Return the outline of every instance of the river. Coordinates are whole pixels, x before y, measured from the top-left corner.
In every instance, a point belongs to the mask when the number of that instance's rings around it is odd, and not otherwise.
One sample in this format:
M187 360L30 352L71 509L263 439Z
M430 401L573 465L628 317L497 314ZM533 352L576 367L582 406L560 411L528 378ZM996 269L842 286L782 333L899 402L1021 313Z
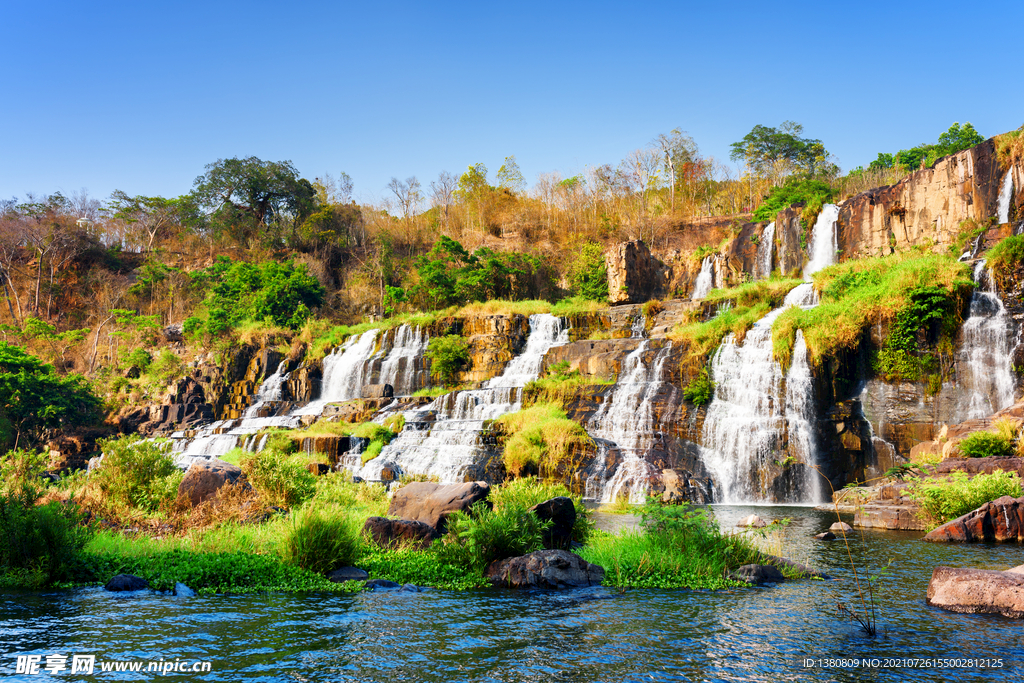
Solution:
M834 516L806 507L713 507L724 529L753 512L765 518L791 518L783 539L786 555L834 575L834 581L805 580L775 586L717 591L618 591L602 588L560 592L469 591L380 592L351 595L221 595L184 598L157 594L114 594L98 589L32 593L0 592L0 674L15 681L84 680L68 672L15 675L16 655L68 655L94 655L97 662L210 662L210 672L181 674L98 672L85 680L302 681L773 681L854 681L1019 680L1024 669L1024 622L988 615L959 615L925 605L925 593L932 569L941 564L1001 569L1024 563L1024 551L1017 545L940 545L921 542L920 533L855 530L849 543L854 562L865 572L876 572L891 559L893 565L879 581L879 634L871 639L836 614L836 602L854 603L856 597L846 548L841 542L821 543L810 538L834 521ZM887 659L956 658L1002 660L997 669L883 667ZM829 658L847 668L826 667Z

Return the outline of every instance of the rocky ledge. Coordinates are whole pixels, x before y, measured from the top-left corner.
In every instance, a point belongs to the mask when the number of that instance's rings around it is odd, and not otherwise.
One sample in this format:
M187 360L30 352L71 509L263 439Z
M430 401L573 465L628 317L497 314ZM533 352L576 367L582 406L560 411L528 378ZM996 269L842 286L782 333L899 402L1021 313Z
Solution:
M937 542L974 542L978 541L1017 542L1024 541L1024 497L1018 498L1004 496L993 501L986 503L977 509L938 527L925 536L923 540Z
M984 613L999 614L1011 618L1024 618L1024 564L1007 571L999 571L941 566L935 568L927 591L927 604L960 613Z

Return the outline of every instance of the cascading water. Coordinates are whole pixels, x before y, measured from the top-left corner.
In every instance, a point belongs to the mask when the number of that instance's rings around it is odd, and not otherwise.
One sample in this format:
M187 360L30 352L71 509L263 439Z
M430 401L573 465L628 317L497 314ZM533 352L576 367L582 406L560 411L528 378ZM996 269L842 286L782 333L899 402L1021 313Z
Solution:
M567 330L563 329L562 320L548 314L530 315L530 331L524 351L507 364L502 374L489 380L483 388L452 393L437 398L423 410L405 412L406 426L396 439L384 448L379 456L365 464L351 462L355 474L369 480L379 480L384 467L396 468L402 472L437 476L442 483L461 482L471 468L480 463L486 453L483 441L487 421L517 410L521 407L522 387L538 377L545 354L551 348L568 342Z
M1013 189L1013 171L1011 168L1005 175L998 197L997 214L997 219L999 224L1004 224L1010 221L1009 215Z
M836 229L839 211L838 206L833 204L825 204L822 208L813 227L810 248L810 255L808 263L804 267L803 274L804 280L809 280L810 276L822 269L836 263L838 247Z
M311 402L292 414L297 415L320 415L327 403L346 401L361 397L362 387L369 382L369 362L375 354L378 329L371 329L358 336L354 336L342 346L324 358L320 398Z
M815 412L813 378L808 360L807 349L802 330L797 330L793 350L792 363L786 379L786 407L785 412L790 450L803 457L808 466L817 466L817 440L814 428ZM816 473L810 473L808 492L811 501L822 501L821 477Z
M394 339L391 349L381 363L378 383L392 385L395 395L410 395L425 384L428 373L421 367L417 367L417 361L422 358L430 339L424 330L403 324L394 333Z
M700 270L694 284L694 289L691 295L691 299L704 299L714 286L714 266L718 256L710 255L703 259Z
M766 226L761 235L757 246L756 265L756 275L762 279L766 279L770 277L772 270L773 260L772 260L774 243L775 227L775 222L773 221Z
M975 265L974 278L978 285L972 295L969 316L962 326L962 343L957 362L957 383L969 392L959 408L958 413L961 420L986 417L1014 403L1015 384L1012 372L1012 343L1009 320L1002 302L996 293L985 270L985 261L980 261Z
M622 461L610 478L601 483L600 502L613 502L625 491L631 503L644 502L653 468L644 457L653 444L655 429L654 398L662 387L664 367L672 345L668 343L658 351L649 368L643 364L643 356L648 350L649 342L645 340L623 360L622 371L611 394L593 415L587 425L589 435L605 442L613 442L622 456ZM595 491L597 482L588 482L588 493ZM599 442L602 448L607 449L608 444ZM603 461L603 451L597 459Z

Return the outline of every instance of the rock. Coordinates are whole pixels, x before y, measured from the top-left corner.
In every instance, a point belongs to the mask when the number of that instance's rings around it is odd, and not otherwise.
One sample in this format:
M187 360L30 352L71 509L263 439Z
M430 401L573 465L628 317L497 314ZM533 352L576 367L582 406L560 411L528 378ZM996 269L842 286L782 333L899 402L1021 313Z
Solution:
M183 583L176 582L173 592L174 595L180 597L194 597L197 593Z
M364 570L354 567L343 567L327 573L326 578L330 581L336 583L342 583L348 581L367 581L370 575Z
M612 304L640 303L649 299L657 287L657 276L662 264L652 256L648 246L641 240L633 240L614 245L605 252L605 262L608 276L609 300Z
M184 497L188 498L193 506L197 505L216 496L222 486L235 483L242 474L241 470L238 466L216 459L206 461L196 460L191 464L179 486L178 493L179 498Z
M729 578L737 581L741 581L755 585L761 585L765 583L781 583L785 581L785 577L777 567L771 565L753 564L740 566L734 573L730 574Z
M685 470L675 469L662 469L661 476L661 483L664 488L661 499L663 503L670 504L690 503L705 504L712 502L711 498L705 492L706 487L701 483L700 478Z
M395 520L374 516L367 519L364 525L363 529L373 542L382 547L390 548L406 546L412 546L421 549L426 549L440 535L435 528L423 522L412 520Z
M928 528L919 513L920 505L867 504L857 508L855 512L854 525L859 528L877 528L891 530L924 530Z
M184 341L184 332L182 324L170 324L163 329L163 336L166 342L171 343L179 343Z
M371 384L362 386L361 396L364 398L390 398L394 396L394 390L392 385L388 384Z
M399 592L408 592L417 593L422 592L422 588L419 587L414 584L403 584L399 590Z
M473 503L485 500L490 491L490 486L486 482L479 481L460 484L441 485L433 482L412 482L396 491L389 506L387 514L404 519L423 522L435 528L442 535L446 528L446 519L452 513L458 511L468 512Z
M364 586L369 589L373 590L382 589L393 589L400 588L402 585L392 581L381 579L374 579L365 582Z
M780 568L788 567L800 573L804 576L829 580L830 576L807 565L781 557L765 553L759 553L757 559L762 563L771 565Z
M1024 497L1018 498L1004 496L993 501L986 503L977 509L942 525L925 535L923 540L937 542L965 542L988 541L1004 542L1011 541L1021 542L1024 538Z
M1012 573L1019 574L1024 574L1024 565L1019 565L1017 566L1005 571Z
M316 476L322 476L331 472L331 466L323 463L307 463L307 470Z
M758 528L763 528L767 526L766 521L754 514L752 514L738 522L736 526L745 528L749 527Z
M1010 618L1024 618L1024 575L1013 571L998 571L940 566L934 569L927 591L927 604L960 613L997 613Z
M541 550L524 556L495 561L485 570L485 575L494 585L514 588L566 588L599 585L603 579L605 572L604 568L587 562L578 556L565 550Z
M829 529L830 532L837 533L841 532L844 533L848 533L853 531L852 527L844 522L839 521L832 524Z
M551 527L544 532L544 547L548 549L559 548L565 549L570 546L572 538L572 530L576 520L576 513L574 503L570 498L562 496L542 502L530 508L541 521L552 521Z
M104 587L106 591L118 592L142 590L149 587L148 581L140 577L128 574L118 574L110 579Z
M814 536L815 540L827 541L831 541L837 538L831 531L827 531Z

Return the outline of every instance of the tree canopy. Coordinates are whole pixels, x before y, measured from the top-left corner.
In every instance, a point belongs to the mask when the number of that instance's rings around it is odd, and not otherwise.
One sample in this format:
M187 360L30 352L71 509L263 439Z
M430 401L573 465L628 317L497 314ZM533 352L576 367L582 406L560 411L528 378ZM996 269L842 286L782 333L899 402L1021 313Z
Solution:
M777 128L757 125L741 140L732 144L730 157L735 161L746 161L758 175L771 175L774 167L781 164L806 173L813 176L818 166L827 160L828 154L821 140L799 137L803 130L803 125L790 121L785 121ZM780 175L788 175L790 169L786 167Z

